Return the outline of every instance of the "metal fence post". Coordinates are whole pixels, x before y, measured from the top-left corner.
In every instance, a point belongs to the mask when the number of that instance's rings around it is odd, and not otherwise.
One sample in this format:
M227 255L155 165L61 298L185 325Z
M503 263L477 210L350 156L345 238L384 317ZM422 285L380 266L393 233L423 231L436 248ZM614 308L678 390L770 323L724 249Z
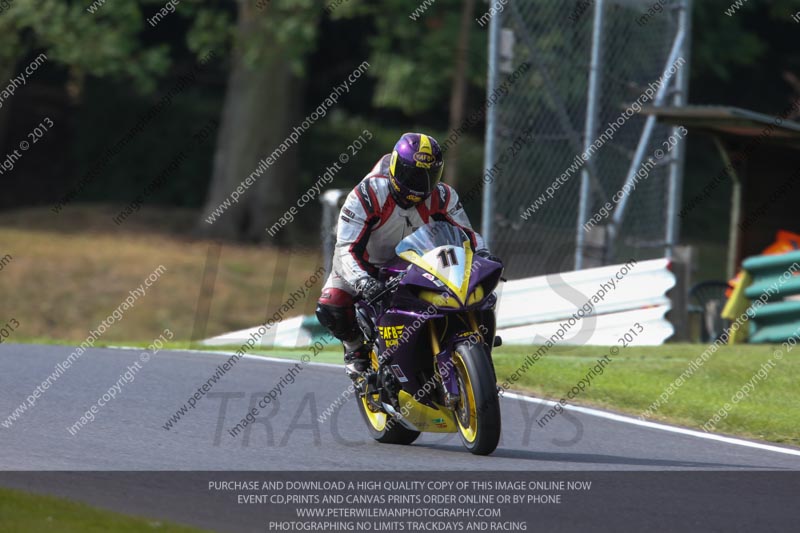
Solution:
M597 125L599 110L598 102L600 95L600 87L602 70L602 43L603 37L605 4L604 0L597 0L594 7L594 13L593 30L586 113L583 149L587 153L597 134ZM589 161L587 160L581 171L580 195L576 231L575 270L583 269L583 261L586 233L583 229L583 225L587 220L592 206L590 180L588 168Z
M650 142L652 134L656 125L656 115L650 115L647 119L628 172L623 188L627 188L635 179L637 171L644 160L646 151ZM615 210L612 218L612 222L609 226L609 246L615 246L619 230L624 218L630 195L624 195ZM680 28L673 43L673 47L662 71L665 76L681 55L687 36L684 28ZM673 77L666 77L657 91L652 104L657 107L662 106L670 85L673 81Z
M670 165L668 198L665 241L666 241L666 257L671 258L674 252L674 248L678 243L680 228L677 214L682 201L682 184L684 171L686 150L686 139L678 137L679 127L673 127L672 134L680 139L673 150L673 157ZM683 31L686 36L683 42L681 54L688 65L690 61L691 39L691 18L692 0L684 0L680 8L679 19L679 31ZM678 70L675 81L676 91L673 100L673 106L684 106L688 100L688 92L689 80L688 67Z
M502 177L483 189L481 229L498 254L517 257L507 265L510 278L521 277L605 264L629 257L640 259L663 257L667 230L676 242L678 226L668 229L665 223L676 216L667 212L670 195L673 201L672 212L679 207L681 179L678 166L670 179L669 159L656 167L637 186L631 202L613 195L624 187L629 174L637 171L645 155L669 138L671 127L626 111L634 101L656 105L672 104L675 79L655 95L655 83L682 51L686 57L689 44L683 42L689 27L689 15L679 22L680 7L692 5L685 0L658 0L658 12L652 0L565 0L509 1L489 27L489 50L488 83L492 105L487 108L485 169ZM523 76L517 70L505 77L502 34L508 30L516 36L515 54L527 66ZM520 142L530 136L534 142Z
M330 189L323 194L319 199L323 207L323 210L320 229L321 233L323 260L326 273L330 274L332 271L332 261L334 249L336 241L336 231L338 220L338 216L344 199L347 195L349 191L342 189Z
M497 87L499 60L499 46L501 18L498 14L491 18L489 30L489 46L487 98L494 93ZM494 213L494 179L484 185L482 196L482 214L481 233L488 247L491 247L493 237L492 232ZM486 120L486 139L484 159L484 176L490 172L495 163L497 105L488 106Z

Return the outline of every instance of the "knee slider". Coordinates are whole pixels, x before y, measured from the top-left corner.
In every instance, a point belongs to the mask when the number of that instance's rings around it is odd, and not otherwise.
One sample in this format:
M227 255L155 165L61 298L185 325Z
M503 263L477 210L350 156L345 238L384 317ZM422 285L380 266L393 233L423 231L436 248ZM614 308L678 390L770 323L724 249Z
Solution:
M345 341L355 340L359 334L355 318L354 307L340 307L322 303L318 303L316 310L316 314L318 321L332 333L337 339Z

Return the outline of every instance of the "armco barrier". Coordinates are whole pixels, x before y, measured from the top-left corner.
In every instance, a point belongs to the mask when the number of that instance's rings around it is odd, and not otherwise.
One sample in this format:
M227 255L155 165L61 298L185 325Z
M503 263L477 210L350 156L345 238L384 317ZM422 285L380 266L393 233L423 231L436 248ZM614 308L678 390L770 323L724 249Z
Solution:
M498 287L499 299L497 314L498 333L506 344L532 344L538 341L543 343L557 331L562 323L571 317L605 285L609 287L612 277L615 283L603 296L602 301L592 306L590 314L574 323L558 342L564 344L612 345L636 323L641 324L633 345L660 345L674 333L673 326L663 317L672 307L666 294L675 284L675 276L668 268L669 262L665 259L654 259L629 265L627 273L616 279L624 265L615 265L510 281ZM325 332L313 316L287 318L261 340L257 338L258 346L300 347L308 345ZM206 345L238 345L249 340L258 327L226 334L204 341Z
M767 304L758 306L752 305L748 312L751 316L750 343L780 343L792 336L800 324L800 301L786 299L800 295L800 251L783 254L758 256L746 259L743 263L743 267L753 278L751 285L745 289L745 296L752 301L767 295Z
M612 278L616 285L606 292L599 303L593 304L591 314L575 322L568 330L559 344L615 345L619 337L637 322L643 327L634 345L660 345L674 333L673 326L663 317L671 308L671 303L666 294L675 284L675 276L668 268L668 259L654 259L630 265L627 273L616 279L624 265L615 265L510 281L502 286L497 317L498 333L506 344L528 344L550 338L580 308L597 294L603 283L608 287Z

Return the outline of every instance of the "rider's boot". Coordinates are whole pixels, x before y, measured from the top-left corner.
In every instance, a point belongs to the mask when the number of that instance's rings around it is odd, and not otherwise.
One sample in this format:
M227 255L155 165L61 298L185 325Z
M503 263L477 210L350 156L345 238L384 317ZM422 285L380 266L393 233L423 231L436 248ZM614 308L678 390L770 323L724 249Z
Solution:
M363 343L362 339L354 342L347 341L343 343L345 352L344 359L346 372L350 375L361 373L369 369L371 363L370 359L371 347Z

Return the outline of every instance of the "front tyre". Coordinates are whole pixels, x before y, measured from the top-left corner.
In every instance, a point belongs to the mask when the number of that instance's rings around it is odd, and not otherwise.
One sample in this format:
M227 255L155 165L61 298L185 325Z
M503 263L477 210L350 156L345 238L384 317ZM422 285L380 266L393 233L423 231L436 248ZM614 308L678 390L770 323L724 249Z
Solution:
M459 400L455 413L459 431L463 445L472 453L478 455L487 455L492 453L498 445L501 429L501 419L498 394L489 355L482 343L462 343L456 346L453 360L459 392Z
M365 390L363 395L356 394L358 409L365 423L372 438L382 443L408 445L412 443L419 437L420 433L407 428L390 416L382 409L377 409L373 404L380 404L380 394L372 389L367 383L363 383ZM378 369L378 360L374 350L371 354L373 372ZM372 402L367 400L372 398Z
M409 429L404 426L395 419L386 414L385 411L375 409L367 400L367 396L371 394L375 401L379 401L379 394L368 391L365 394L357 399L358 408L372 438L382 443L408 445L412 443L419 437L420 433Z

